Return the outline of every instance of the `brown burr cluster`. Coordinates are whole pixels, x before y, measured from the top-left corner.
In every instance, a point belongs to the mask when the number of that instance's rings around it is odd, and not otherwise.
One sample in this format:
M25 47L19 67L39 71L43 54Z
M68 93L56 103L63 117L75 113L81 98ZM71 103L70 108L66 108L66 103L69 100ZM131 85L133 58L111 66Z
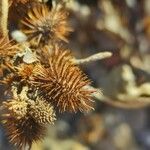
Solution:
M60 3L50 8L44 3L37 1L20 0L16 1L9 1L11 5L10 7L15 23L9 16L7 21L10 27L14 25L27 37L25 41L18 43L7 35L0 38L0 51L1 79L1 83L8 87L5 93L5 96L10 98L3 101L1 107L1 119L7 135L11 143L21 149L27 146L31 147L32 143L42 139L45 134L47 124L53 124L56 119L55 111L64 112L78 112L76 111L87 112L93 109L92 102L92 95L95 91L88 88L91 82L88 78L82 71L79 66L75 63L75 59L71 53L71 51L62 47L64 46L57 46L64 42L68 42L67 36L72 30L67 20L68 16L68 13L65 7ZM27 2L29 6L26 11L20 9L18 5L25 6ZM24 14L19 19L14 17L17 11ZM31 63L32 57L36 58ZM33 1L35 5L29 5Z

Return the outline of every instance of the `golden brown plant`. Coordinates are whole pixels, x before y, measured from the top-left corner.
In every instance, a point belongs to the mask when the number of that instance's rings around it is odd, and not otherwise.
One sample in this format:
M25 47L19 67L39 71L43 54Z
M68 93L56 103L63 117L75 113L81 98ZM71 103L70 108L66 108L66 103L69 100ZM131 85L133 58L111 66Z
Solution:
M0 0L0 35L5 36L7 36L8 32L7 28L8 18L8 10L9 12L8 8L9 4L8 5L8 0Z
M32 64L27 65L29 64L21 64L20 66L16 67L18 76L21 77L21 80L25 80L28 81L28 80L31 75L34 68L34 65Z
M40 124L53 124L56 119L55 116L56 116L54 112L53 107L46 101L41 97L39 97L35 100L37 101L32 102L32 105L30 105L30 115L33 116L33 117L36 121L37 122Z
M17 49L17 46L12 44L8 39L7 37L1 37L0 40L0 57L2 58L3 57L12 56L16 53Z
M17 120L15 116L11 116L11 118L8 118L3 121L3 124L5 128L6 133L10 142L14 145L18 147L20 149L25 147L29 145L30 147L32 144L32 143L37 141L43 139L43 138L45 134L45 126L38 124L33 118L29 117L24 118Z
M61 48L62 47L57 45L59 44L49 44L51 45L46 45L41 48L37 49L38 57L39 60L41 64L43 64L47 66L49 66L49 57L51 57L51 53L52 55L53 51L57 51L59 50L62 51L60 50L64 49L64 52L62 57L63 57L67 60L71 62L72 62L73 57L70 52L69 50L65 50L64 48Z
M69 111L70 112L75 112L79 111L83 112L87 112L93 109L92 102L93 93L97 90L89 88L91 82L85 74L81 70L78 65L84 63L97 60L103 57L99 54L83 59L75 59L71 54L70 50L63 49L59 47L60 41L68 42L67 36L72 29L69 27L67 19L68 14L64 8L64 3L60 1L59 5L53 5L50 10L44 3L41 3L37 0L9 0L10 4L8 21L9 25L4 26L7 32L7 26L13 28L18 29L18 23L21 29L28 37L27 41L20 43L20 46L21 52L16 54L18 47L10 42L8 38L0 37L0 58L3 60L1 65L3 67L0 73L1 78L0 82L6 84L8 88L4 91L12 98L2 103L2 122L11 143L15 145L20 149L24 148L27 144L31 148L32 143L42 139L45 133L45 125L49 124L53 124L56 119L54 108L59 110L61 112ZM27 51L34 47L33 43L36 43L36 53L35 55L36 61L29 62L25 61L31 58ZM5 17L5 22L7 22L7 17ZM9 62L6 60L9 58ZM1 17L0 20L2 22Z
M92 102L91 98L94 91L93 90L89 90L85 87L90 84L90 82L86 75L81 71L79 67L73 64L70 58L72 58L69 51L64 50L64 51L56 49L49 57L49 66L50 67L46 68L40 64L36 65L34 71L33 69L33 74L31 77L31 81L32 85L38 87L40 92L44 95L46 95L47 100L50 102L54 103L58 108L60 112L68 111L72 112L76 112L79 110L83 112L86 111L93 109L92 105L91 107Z
M45 124L50 123L48 124L53 124L54 120L56 120L55 118L55 114L51 105L39 98L37 100L23 99L18 99L20 98L17 99L9 100L5 102L4 101L2 107L3 111L2 122L6 131L8 137L11 143L21 148L25 147L26 145L30 145L29 146L34 142L42 139L45 133Z
M2 105L3 111L6 113L2 116L9 117L13 116L17 118L15 119L21 119L25 117L27 113L27 107L28 103L26 101L19 98L18 99L14 99L8 100L3 102L3 107Z
M49 8L45 5L38 5L40 6L33 7L33 9L28 12L28 16L24 19L21 21L22 25L21 30L27 35L29 40L37 43L37 45L40 44L44 45L49 43L51 41L57 41L62 40L66 42L68 41L66 37L69 33L71 30L71 29L68 24L67 19L68 14L67 14L65 10L54 8L53 7L50 11Z
M34 65L32 64L20 64L19 66L15 66L11 63L7 63L3 64L3 69L6 68L7 68L7 69L10 73L6 76L5 74L5 76L1 82L1 83L5 84L9 86L14 82L24 83L23 85L28 83L29 79L29 78L31 75L34 68Z

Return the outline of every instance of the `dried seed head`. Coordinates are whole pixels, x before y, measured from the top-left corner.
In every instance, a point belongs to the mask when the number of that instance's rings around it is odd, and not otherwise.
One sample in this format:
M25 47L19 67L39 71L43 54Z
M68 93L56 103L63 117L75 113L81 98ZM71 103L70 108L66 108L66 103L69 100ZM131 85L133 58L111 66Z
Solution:
M16 119L20 119L25 117L27 113L27 102L24 100L17 98L19 99L6 100L8 101L3 102L3 103L2 107L5 113L3 116L12 117L12 116L16 118Z
M44 45L47 44L52 41L57 41L62 40L66 42L68 42L67 41L66 37L71 30L71 29L68 25L68 24L66 20L68 15L65 10L54 8L53 7L50 11L49 8L45 5L38 5L38 7L33 7L33 9L28 12L28 16L23 20L21 21L22 25L22 30L28 37L30 41L34 41L35 43Z
M55 119L55 115L53 111L53 107L42 99L38 99L35 101L28 99L20 100L22 99L15 99L4 102L3 101L2 110L3 110L2 121L3 124L9 139L11 143L19 147L20 149L26 146L27 144L30 145L38 140L40 140L44 137L45 133L45 128L46 130L45 124L51 123L49 124L52 124L53 123Z
M17 46L16 45L12 45L12 44L8 39L7 37L1 37L0 40L0 57L4 57L4 58L8 56L12 56L16 53L17 49Z
M86 89L85 87L90 84L90 82L85 74L80 70L78 66L74 65L71 60L72 57L68 51L55 50L50 56L49 59L49 66L50 67L46 68L41 65L37 65L33 71L33 75L31 77L31 83L35 86L37 86L44 96L45 95L46 95L46 99L51 102L53 103L59 108L60 112L68 111L72 112L76 112L77 110L84 111L88 111L92 109L93 109L91 105L92 103L92 99L91 101L92 94L94 91Z
M14 145L21 149L27 145L31 145L32 143L42 139L44 137L45 133L45 128L44 126L37 123L33 118L29 117L24 118L20 119L19 120L14 117L10 117L12 118L8 118L5 120L3 120L3 124L5 128L7 136L8 136L10 142Z
M53 107L46 101L42 98L40 97L41 98L37 98L37 100L31 103L33 104L30 107L30 115L33 116L33 117L36 121L37 123L42 124L53 124L56 119L55 116L56 116L54 112Z
M30 64L29 65L25 64L23 64L18 67L17 68L17 72L18 76L20 76L22 80L28 80L28 79L31 75L34 68L34 65Z

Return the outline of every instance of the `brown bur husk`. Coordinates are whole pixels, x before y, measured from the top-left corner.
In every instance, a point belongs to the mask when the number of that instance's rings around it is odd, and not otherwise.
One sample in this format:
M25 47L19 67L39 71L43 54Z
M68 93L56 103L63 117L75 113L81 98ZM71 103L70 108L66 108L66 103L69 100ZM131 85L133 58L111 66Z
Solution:
M42 140L44 137L46 129L45 125L48 124L54 124L52 123L56 120L55 118L55 114L52 106L42 99L39 98L34 101L35 100L16 98L18 99L14 99L3 102L2 108L3 112L2 118L2 122L6 131L6 133L11 143L21 149L22 148L28 145L31 146L33 142L37 142L38 140Z
M60 41L64 41L67 42L67 36L72 29L69 26L67 20L68 14L64 9L55 7L50 10L46 5L39 5L32 8L34 9L30 10L29 11L27 17L24 18L21 22L21 30L28 36L28 40L32 43L36 43L36 45L46 45L52 42Z
M73 58L69 51L67 50L61 50L57 47L55 47L55 49L48 58L48 66L46 67L40 64L37 64L34 69L32 75L30 79L30 83L34 86L38 88L39 93L45 97L47 101L54 104L59 110L61 112L67 111L72 112L76 112L79 110L83 112L86 112L92 109L93 109L92 104L92 94L94 91L86 88L90 83L90 81L85 74L81 71L79 67L74 64L72 60Z

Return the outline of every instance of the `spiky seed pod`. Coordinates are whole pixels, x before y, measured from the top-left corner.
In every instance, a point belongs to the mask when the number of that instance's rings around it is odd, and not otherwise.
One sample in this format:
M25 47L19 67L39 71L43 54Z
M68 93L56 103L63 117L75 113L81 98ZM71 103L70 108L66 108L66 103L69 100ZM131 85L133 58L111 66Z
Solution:
M34 41L35 43L45 45L52 41L57 41L62 40L66 42L67 42L67 38L66 37L71 30L67 22L67 17L68 15L65 10L59 9L57 7L50 10L49 9L46 5L40 5L37 7L33 7L33 9L29 11L27 17L21 21L21 28L23 32L27 35L30 41Z
M6 113L2 116L6 117L4 116L10 117L12 116L16 118L16 119L20 119L25 117L27 113L27 102L24 100L17 98L19 99L6 100L8 101L3 102L2 109L3 107L3 111Z
M4 120L3 119L3 124L5 128L5 130L10 142L14 145L21 149L27 146L27 145L31 146L33 142L35 142L39 140L43 139L46 130L45 126L42 125L37 123L33 118L25 116L27 117L20 119L19 120L14 117L8 118Z
M45 96L48 101L55 104L61 113L62 112L66 111L75 112L79 110L82 111L88 111L94 108L90 105L92 105L92 99L91 101L92 94L94 91L86 89L85 87L90 84L90 82L87 77L79 68L79 67L73 64L70 58L72 57L68 51L55 50L50 56L49 59L49 66L48 68L44 68L41 64L37 65L33 71L33 75L31 77L31 81L30 83L38 87L40 92Z
M15 145L21 149L27 145L31 145L32 143L37 141L43 139L43 138L45 134L46 128L44 124L45 123L53 123L54 119L55 121L55 116L50 105L41 100L42 101L37 100L36 102L32 100L28 99L13 99L15 100L10 100L6 102L3 102L2 108L3 112L2 118L2 122L6 131L8 137L11 143Z
M7 37L0 37L0 57L3 58L4 56L4 58L8 56L12 56L16 53L17 49L17 46L16 45L12 45L12 44L8 39Z
M54 124L55 119L56 120L55 116L56 116L54 112L53 107L46 101L41 97L39 97L35 100L37 101L32 102L32 104L29 109L30 109L30 112L29 112L32 117L33 115L33 117L36 121L37 123L42 124Z

